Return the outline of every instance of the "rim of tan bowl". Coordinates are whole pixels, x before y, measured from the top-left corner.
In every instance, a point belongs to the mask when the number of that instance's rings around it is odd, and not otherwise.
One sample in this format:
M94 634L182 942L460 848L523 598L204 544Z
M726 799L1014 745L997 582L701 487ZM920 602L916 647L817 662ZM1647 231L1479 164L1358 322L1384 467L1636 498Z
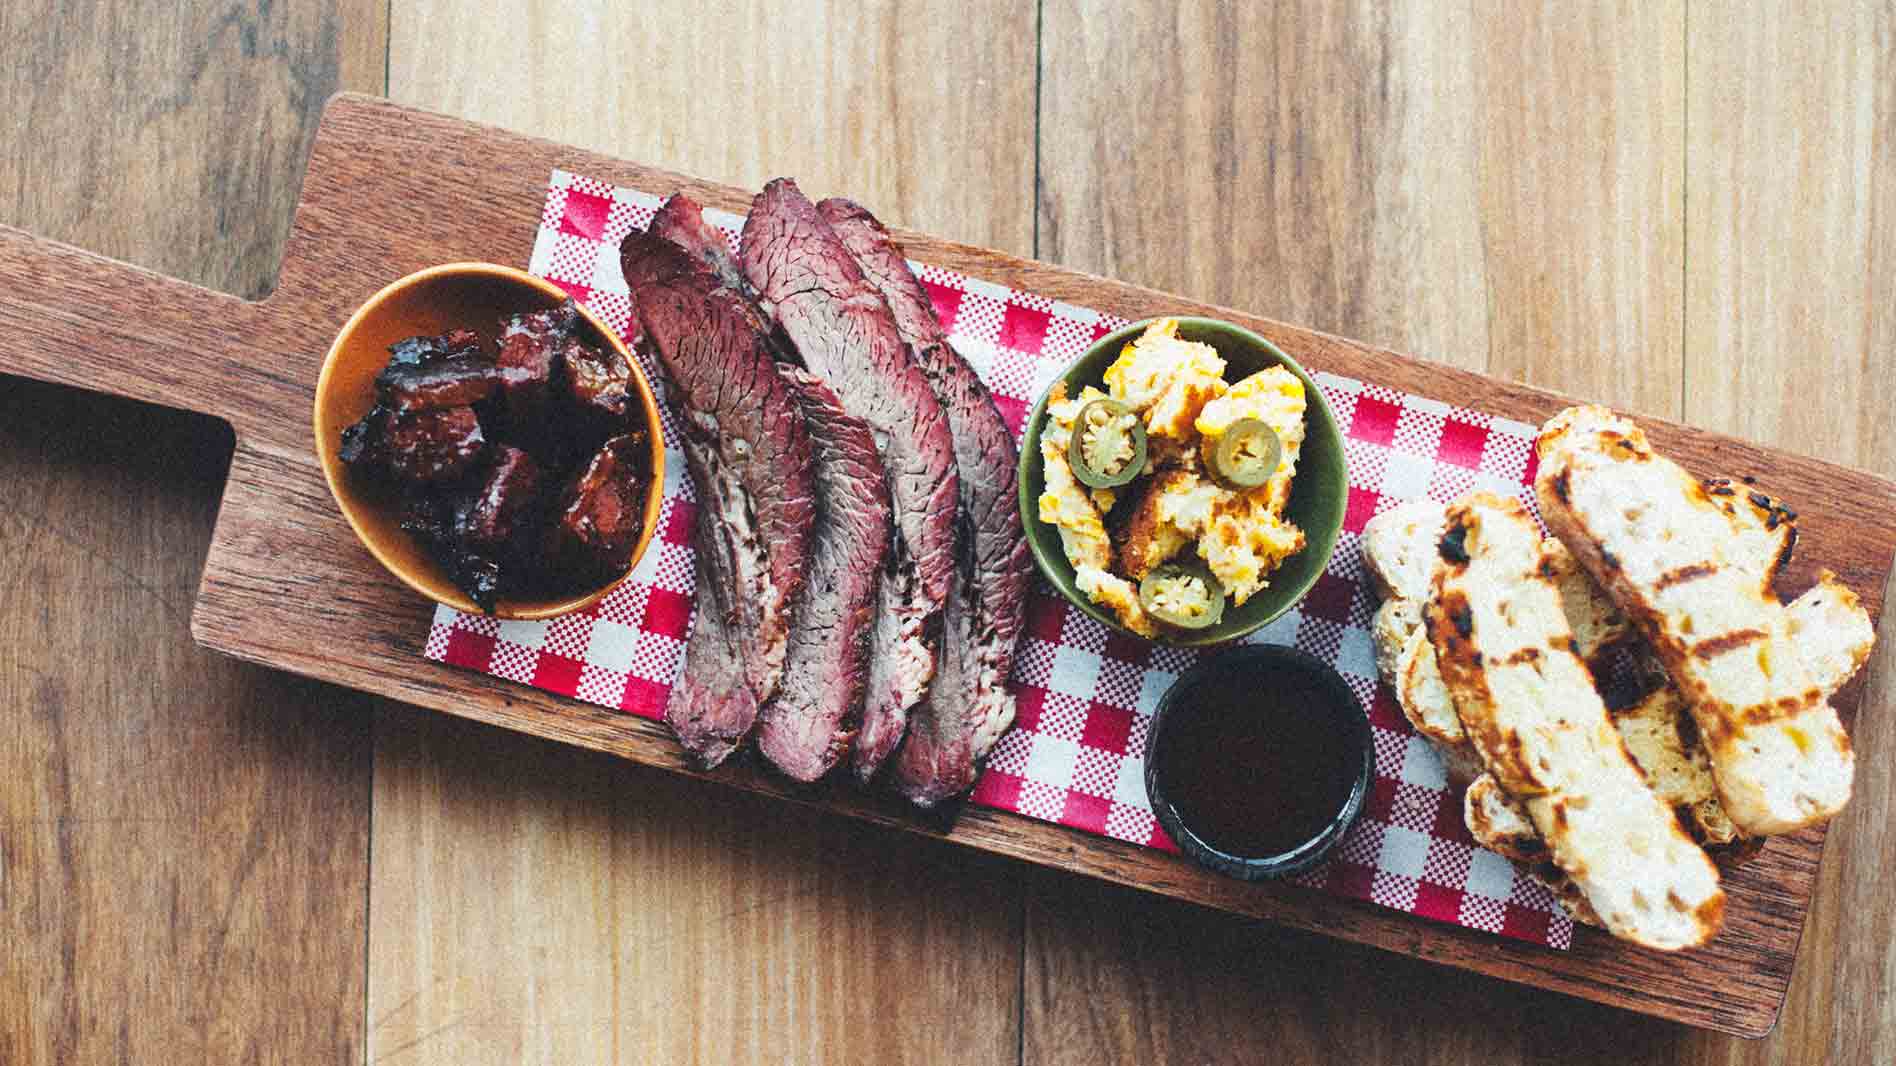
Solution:
M359 327L394 295L416 286L447 277L482 278L516 284L558 304L570 298L564 290L523 270L492 263L467 261L437 265L396 279L368 298L343 325L326 353L316 387L312 418L316 449L329 491L356 538L392 576L431 601L469 614L485 614L431 562L425 567L433 573L418 573L391 557L385 546L366 527L360 512L380 510L381 506L365 499L349 485L338 453L340 444L326 428L330 410L338 400L332 383L339 356ZM643 507L643 527L625 572L606 585L579 594L548 600L499 600L489 616L505 620L543 620L582 610L596 603L632 576L654 536L662 501L665 472L664 436L654 393L640 365L621 338L585 306L575 304L587 325L627 361L648 432L652 474Z

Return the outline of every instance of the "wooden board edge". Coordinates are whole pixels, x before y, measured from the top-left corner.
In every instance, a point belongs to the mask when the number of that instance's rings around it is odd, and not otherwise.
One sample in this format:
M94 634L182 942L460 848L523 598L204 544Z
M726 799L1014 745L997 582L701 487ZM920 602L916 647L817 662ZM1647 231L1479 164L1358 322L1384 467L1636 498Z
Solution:
M1448 386L1425 395L1448 403L1455 392L1499 390L1544 418L1566 406L1591 401L1555 390L1483 374L1319 330L1148 287L932 235L893 224L889 229L904 246L923 245L946 256L928 262L1024 291L1054 297L1081 287L1111 290L1137 305L1236 321L1273 337L1287 335L1305 344L1314 339L1324 347L1310 368L1368 380L1358 369L1337 366L1331 347L1376 364L1394 363L1427 370ZM595 178L598 170L647 176L687 191L713 208L743 212L755 191L700 179L661 167L619 159L494 126L453 118L357 92L340 92L331 96L323 121L355 109L399 114L409 121L434 121L488 132L536 146L552 156L581 160L560 168ZM1885 542L1896 555L1896 480L1878 473L1696 427L1658 415L1627 411L1664 451L1666 443L1689 436L1742 457L1739 465L1755 456L1794 460L1811 472L1861 484L1873 498L1854 501L1866 515L1881 512L1890 535ZM1880 603L1881 589L1870 594ZM637 188L639 180L623 182Z
M321 655L284 651L262 655L233 629L213 624L203 605L218 597L201 594L190 623L193 637L201 646L259 665L353 688L465 719L631 760L657 769L977 851L1146 892L1239 918L1271 922L1461 970L1538 987L1617 1008L1741 1037L1760 1038L1774 1027L1789 985L1789 970L1770 982L1769 1002L1710 1004L1655 997L1645 989L1618 986L1534 963L1569 953L1286 884L1260 886L1219 877L1178 856L1006 812L965 806L951 824L919 815L897 799L835 786L806 791L773 776L754 764L733 762L711 773L692 768L661 724L416 656L406 674L344 677ZM526 727L518 716L523 709L535 712ZM1612 950L1644 950L1612 942Z
M1120 850L1145 851L1058 827L1007 815L970 810L964 817L965 835L933 831L900 812L866 810L868 804L839 802L831 795L791 795L767 778L744 780L694 773L678 763L667 736L643 721L600 710L599 717L615 719L609 732L565 728L561 723L598 710L535 690L413 658L413 678L300 659L296 653L260 652L264 644L225 631L235 620L200 624L205 605L218 603L207 581L192 621L193 635L207 647L266 665L359 688L477 720L683 772L924 835L938 835L964 846L1058 867L1045 853L1065 846L1081 875L1128 884L1217 910L1276 921L1470 970L1532 984L1620 1007L1752 1038L1769 1032L1781 1007L1790 973L1772 974L1777 994L1768 1009L1752 1003L1740 1008L1670 1003L1605 984L1539 970L1499 948L1479 966L1480 950L1461 941L1494 938L1366 904L1319 896L1327 908L1358 907L1370 912L1359 929L1339 930L1318 918L1299 919L1297 907L1224 906L1215 893L1189 881L1140 883L1110 870ZM1557 393L1402 356L1393 351L1120 282L899 229L901 238L931 250L921 258L1022 289L1109 292L1124 305L1172 311L1200 310L1311 348L1311 353L1292 352L1313 368L1376 380L1374 372L1325 364L1329 358L1402 368L1407 377L1424 371L1441 387L1411 389L1438 398L1473 389L1490 395L1481 404L1518 403L1547 414L1571 400ZM667 181L702 196L715 207L747 205L750 193L488 127L478 127L532 147L545 164L535 180L543 184L553 166L659 192ZM1847 500L1872 518L1873 562L1884 576L1896 548L1896 485L1879 476L1806 457L1791 457L1814 476L1830 476L1851 486ZM331 119L383 120L391 110L418 124L438 123L464 134L475 125L357 94L339 94L326 110L317 151L331 133ZM1638 414L1663 449L1669 435L1688 436L1762 460L1789 455ZM1008 841L1023 823L1050 845L1031 852ZM1864 598L1879 616L1886 584L1880 581ZM1437 950L1421 941L1447 933L1448 950ZM652 735L614 736L630 722ZM1803 932L1808 907L1800 911L1793 951ZM291 242L299 241L303 210L301 201ZM281 287L263 302L273 305L283 294ZM533 712L524 727L518 707Z

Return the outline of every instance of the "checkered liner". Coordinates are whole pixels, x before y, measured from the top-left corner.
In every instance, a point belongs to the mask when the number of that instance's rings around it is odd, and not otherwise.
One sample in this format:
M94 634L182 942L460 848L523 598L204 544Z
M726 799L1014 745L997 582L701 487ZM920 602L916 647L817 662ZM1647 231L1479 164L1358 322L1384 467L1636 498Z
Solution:
M1504 858L1472 845L1439 757L1406 723L1376 674L1368 625L1376 602L1363 574L1358 535L1369 517L1403 500L1423 495L1447 502L1476 487L1532 500L1531 426L1333 375L1316 377L1345 435L1350 487L1345 530L1327 569L1303 603L1249 640L1298 646L1336 667L1363 703L1373 724L1376 780L1361 817L1329 861L1297 880L1310 888L1558 948L1569 944L1573 927L1544 890ZM973 791L972 802L1143 845L1176 850L1155 822L1143 790L1143 761L1150 715L1161 693L1198 655L1112 633L1041 586L1032 597L1014 681L1019 710L1016 727L1001 740ZM591 610L546 622L505 622L439 608L426 643L426 657L656 719L681 668L695 585L689 534L696 507L682 457L675 449L669 457L659 531L633 576ZM915 265L952 340L986 382L1017 436L1033 401L1086 346L1125 320L921 264ZM624 335L631 308L616 249L624 234L647 223L662 198L555 170L549 185L529 270L560 285ZM741 218L708 210L707 216L736 241ZM679 439L669 407L664 409L668 439Z

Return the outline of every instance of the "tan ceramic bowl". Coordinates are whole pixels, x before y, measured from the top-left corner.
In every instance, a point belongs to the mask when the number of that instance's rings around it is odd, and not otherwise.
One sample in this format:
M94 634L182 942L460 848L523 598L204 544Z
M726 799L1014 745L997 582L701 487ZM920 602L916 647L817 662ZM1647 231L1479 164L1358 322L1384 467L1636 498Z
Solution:
M452 328L470 328L490 337L503 316L559 306L567 297L558 287L519 270L492 264L468 262L440 265L402 278L373 295L346 323L326 356L316 389L314 415L316 447L329 488L346 520L371 554L395 577L434 601L465 612L479 613L479 608L458 589L417 540L401 529L395 507L367 491L339 459L340 432L367 413L374 403L373 379L387 362L389 345L411 336L440 334ZM589 311L580 310L590 341L616 349L628 361L651 447L652 476L644 507L644 527L625 576L583 593L550 600L499 600L493 614L503 619L546 619L589 607L626 578L647 549L658 518L664 479L664 446L655 397L638 364L621 340Z

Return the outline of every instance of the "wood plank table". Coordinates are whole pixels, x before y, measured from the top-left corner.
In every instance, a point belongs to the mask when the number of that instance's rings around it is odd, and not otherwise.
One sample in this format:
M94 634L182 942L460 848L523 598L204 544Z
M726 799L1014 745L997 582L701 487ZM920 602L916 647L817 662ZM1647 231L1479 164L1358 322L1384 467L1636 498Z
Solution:
M1730 10L1673 3L1497 15L1412 2L1342 14L1330 6L972 4L856 12L849 4L563 5L509 21L483 4L399 1L276 9L0 10L0 33L25 59L0 70L0 220L249 296L268 289L315 117L332 88L358 88L741 185L792 172L814 189L848 189L897 222L1343 333L1871 469L1892 468L1896 355L1896 16L1886 7ZM1735 1041L967 855L231 663L191 647L185 617L229 443L215 422L0 379L0 733L0 1061L909 1061L1884 1062L1893 1056L1889 893L1876 892L1891 797L1888 645L1868 678L1857 801L1834 828L1783 1023L1765 1042Z

